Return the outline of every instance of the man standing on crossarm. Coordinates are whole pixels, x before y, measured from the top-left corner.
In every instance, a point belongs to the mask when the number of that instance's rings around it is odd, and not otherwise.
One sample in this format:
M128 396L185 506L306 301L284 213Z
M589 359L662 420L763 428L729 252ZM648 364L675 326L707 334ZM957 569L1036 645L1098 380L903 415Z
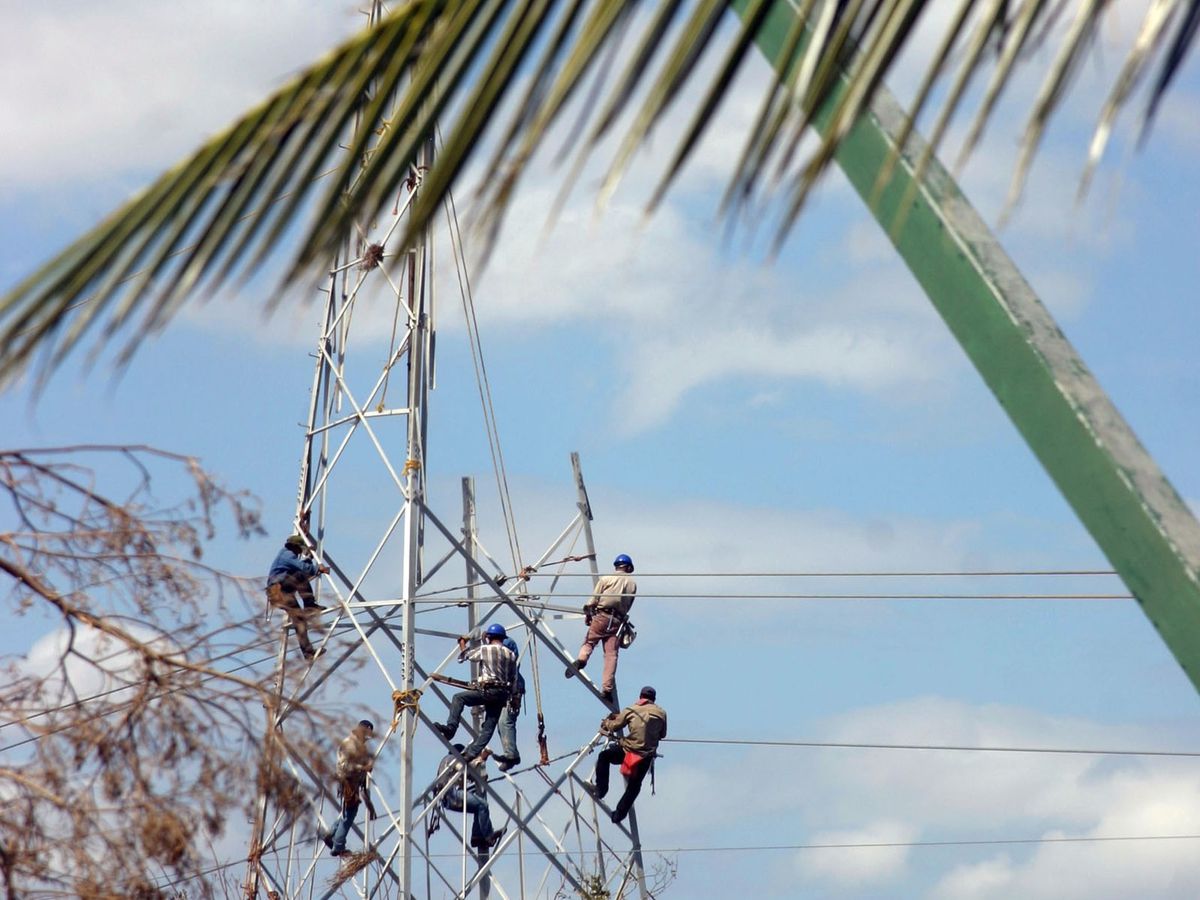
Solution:
M434 728L449 741L453 738L459 725L464 707L484 706L484 719L477 737L463 752L467 760L473 760L482 753L495 731L501 715L513 692L517 676L517 656L503 644L507 635L503 626L497 623L487 627L482 645L468 649L468 636L459 637L459 662L474 661L480 664L478 677L470 689L456 693L452 699L447 724L434 723Z
M608 747L599 753L591 792L598 800L606 796L609 785L609 767L614 764L620 764L622 774L626 776L626 787L611 816L613 823L620 823L627 815L640 792L643 781L652 768L658 745L667 735L667 715L664 709L656 704L656 690L651 685L641 688L639 700L634 704L610 715L601 722L600 730L614 735L623 729L628 732L618 740L617 745Z
M373 768L374 758L367 743L374 735L374 726L372 722L364 719L359 722L339 745L337 755L336 775L341 804L340 814L329 834L321 836L334 857L340 856L346 852L346 838L355 821L361 801L366 799L369 815L373 813L368 792L367 777Z
M604 664L601 687L603 699L612 702L615 698L615 678L622 631L628 624L628 615L635 599L637 587L632 575L634 568L632 559L627 554L619 554L614 561L614 572L598 579L593 593L583 609L589 627L577 658L566 669L566 677L572 677L585 666L596 645L602 642L604 650Z
M311 661L316 654L308 635L307 615L321 609L316 603L310 580L329 571L328 567L318 565L311 559L302 534L293 534L285 540L285 545L276 556L269 571L267 587L267 598L270 606L283 610L295 630L298 643L304 656Z

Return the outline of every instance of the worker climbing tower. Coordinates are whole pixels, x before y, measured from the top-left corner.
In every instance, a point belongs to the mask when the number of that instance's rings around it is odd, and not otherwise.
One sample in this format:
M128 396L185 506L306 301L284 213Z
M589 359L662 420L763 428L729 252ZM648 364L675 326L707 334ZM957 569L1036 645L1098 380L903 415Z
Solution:
M379 897L520 897L593 896L603 887L610 897L647 897L635 816L612 826L607 809L581 789L602 734L545 735L546 707L586 711L595 723L610 709L590 679L554 680L554 698L543 698L539 665L559 674L572 657L550 624L580 600L555 597L558 571L585 563L597 570L590 526L592 514L577 455L571 457L578 506L550 546L535 557L523 558L514 525L456 216L450 203L446 209L447 266L459 288L512 561L503 565L492 556L478 530L473 478L449 479L436 468L428 411L437 373L437 277L432 234L419 235L409 248L399 247L408 215L436 150L427 142L393 208L373 222L359 222L327 273L302 452L294 530L303 534L315 559L330 571L313 584L322 610L306 621L318 654L311 662L299 652L286 615L270 612L282 635L276 662L276 703L267 709L264 768L249 843L244 889L248 898ZM502 623L520 647L521 672L532 688L517 730L522 762L502 774L490 763L486 794L494 826L505 833L490 849L471 846L469 816L441 806L447 786L436 785L437 762L453 750L432 725L445 719L454 679L469 680L472 672L458 663L458 635ZM339 813L340 798L330 772L338 743L363 714L374 719L376 760L369 786L375 817L365 803L351 832L346 855L334 859L322 839ZM290 716L301 702L344 718L344 729L328 736L328 759L309 760L289 751ZM434 507L430 487L454 499L454 515ZM466 744L480 721L466 718L458 737Z

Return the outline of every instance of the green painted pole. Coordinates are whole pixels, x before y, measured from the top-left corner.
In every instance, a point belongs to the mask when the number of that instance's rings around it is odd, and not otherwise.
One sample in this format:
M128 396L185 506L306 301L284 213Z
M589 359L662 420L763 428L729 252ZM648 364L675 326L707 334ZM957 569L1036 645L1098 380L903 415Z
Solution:
M907 115L887 89L882 89L868 112L853 126L836 160L881 225L945 322L1029 446L1114 567L1198 690L1200 681L1200 525L1141 444L992 233L938 160L931 161L915 192L909 192L925 142L918 134L909 137L889 182L878 192L876 180L896 145ZM789 2L778 0L757 38L759 48L774 67L781 69L784 38L796 14ZM731 8L743 14L747 0L731 0ZM815 125L820 130L826 124L819 114Z

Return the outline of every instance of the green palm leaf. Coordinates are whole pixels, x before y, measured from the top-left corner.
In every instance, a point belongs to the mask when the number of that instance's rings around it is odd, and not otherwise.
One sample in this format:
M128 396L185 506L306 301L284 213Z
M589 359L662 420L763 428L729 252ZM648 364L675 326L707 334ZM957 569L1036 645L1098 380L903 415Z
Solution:
M454 184L490 139L488 174L473 214L494 233L523 175L588 78L609 79L608 64L629 31L637 33L601 103L586 97L569 138L578 152L567 174L567 186L605 137L620 130L599 196L610 195L671 106L696 98L647 205L658 205L707 132L766 22L783 11L796 19L785 41L791 61L768 87L740 158L731 164L723 209L730 211L755 198L781 203L778 240L783 240L848 131L867 109L930 2L919 0L664 0L652 5L630 0L407 0L292 79L0 298L0 379L12 380L39 354L49 370L91 333L102 348L119 332L139 337L164 325L188 299L259 270L306 216L279 282L281 288L326 263L352 228L388 207L436 130L445 141L425 179L405 241L427 226ZM1012 190L1017 196L1042 137L1110 4L1105 0L954 0L956 5L918 87L913 114L925 108L957 57L957 69L934 121L931 145L938 146L975 76L991 68L991 76L961 152L974 149L1002 91L1021 65L1035 65L1022 51L1057 34L1052 26L1069 21L1031 110ZM1102 109L1084 173L1089 176L1135 86L1157 66L1142 121L1146 127L1199 31L1200 0L1154 0ZM815 123L822 138L803 156L801 140Z

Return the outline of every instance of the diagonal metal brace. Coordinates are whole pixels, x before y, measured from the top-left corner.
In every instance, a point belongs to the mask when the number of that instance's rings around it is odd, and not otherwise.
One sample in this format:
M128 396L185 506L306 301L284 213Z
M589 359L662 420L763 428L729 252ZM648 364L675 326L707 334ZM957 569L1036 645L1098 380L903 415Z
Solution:
M870 107L849 132L835 159L871 210L949 328L1042 465L1113 566L1198 690L1200 679L1200 525L1139 441L987 226L937 159L932 159L919 183L915 183L916 164L927 144L915 132L900 151L892 176L880 189L876 180L896 148L907 114L887 89L881 87ZM755 41L776 71L787 71L783 41L797 14L789 0L776 0ZM827 128L829 114L845 86L845 81L813 119L818 132ZM744 16L749 0L730 0L731 9Z

